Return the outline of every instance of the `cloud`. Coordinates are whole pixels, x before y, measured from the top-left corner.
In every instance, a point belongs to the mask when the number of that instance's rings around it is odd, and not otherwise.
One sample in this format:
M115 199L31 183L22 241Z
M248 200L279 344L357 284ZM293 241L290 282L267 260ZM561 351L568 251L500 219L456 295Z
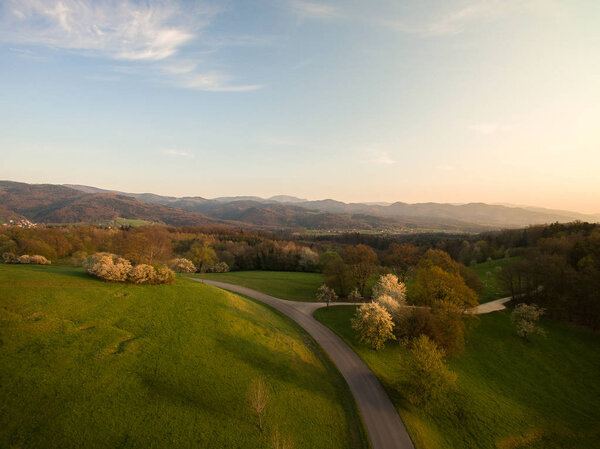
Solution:
M336 17L340 14L336 7L319 3L302 1L295 1L291 3L293 11L302 18L317 19L331 19Z
M185 46L199 40L203 31L222 10L201 1L188 3L182 2L151 0L140 2L129 0L86 1L80 0L6 0L0 12L0 42L26 46L38 46L73 52L89 57L104 58L119 61L125 64L118 67L116 71L147 78L159 78L169 84L198 90L239 92L260 89L258 84L232 84L233 76L223 73L205 72L199 59L181 58L181 51ZM239 39L227 39L233 44L266 42L259 39L253 41L242 35ZM212 44L216 48L228 44L224 41Z
M532 9L536 7L536 2L528 4L519 0L479 0L464 6L445 6L443 10L426 7L418 3L406 9L402 19L380 18L379 23L405 33L419 35L423 37L429 37L455 35L467 31L470 27L491 22L502 18L512 13L521 12L528 8ZM451 5L448 1L445 5Z
M207 25L218 11L207 7L182 8L178 3L152 1L138 3L127 0L92 1L66 0L8 0L4 6L0 37L2 41L22 44L41 45L55 48L82 51L95 55L124 60L141 60L154 61L164 59L177 53L180 48L194 38L196 32Z

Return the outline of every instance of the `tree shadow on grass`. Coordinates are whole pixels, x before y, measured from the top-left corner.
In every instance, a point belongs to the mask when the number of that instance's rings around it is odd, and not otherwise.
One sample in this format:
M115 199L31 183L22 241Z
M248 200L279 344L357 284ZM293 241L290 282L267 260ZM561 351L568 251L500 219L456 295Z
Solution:
M314 379L323 379L328 373L325 367L312 364L302 360L298 355L288 352L275 352L270 348L255 342L229 335L222 334L218 340L220 349L227 352L235 358L259 371L263 372L267 379L273 379L290 384L295 387L331 400L332 389L325 386L329 383L333 384L336 378L325 379L321 382L314 382ZM317 357L320 365L324 364L321 358ZM313 347L310 352L315 352Z

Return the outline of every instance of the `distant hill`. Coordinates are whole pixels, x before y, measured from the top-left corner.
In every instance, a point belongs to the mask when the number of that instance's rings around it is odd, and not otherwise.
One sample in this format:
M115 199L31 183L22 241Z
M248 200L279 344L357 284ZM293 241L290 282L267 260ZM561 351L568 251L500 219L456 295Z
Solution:
M35 222L52 223L94 223L121 218L142 220L173 225L229 225L275 230L279 229L332 231L413 232L434 231L471 232L557 222L580 220L594 222L600 221L600 217L572 212L529 207L523 207L480 203L458 204L436 203L346 203L330 199L311 201L286 195L279 195L266 199L253 196L223 197L216 198L163 196L151 193L127 193L80 185L27 184L0 180L0 221L25 218Z
M122 218L143 220L170 225L209 225L228 224L221 220L215 219L198 213L151 203L139 200L130 196L116 193L89 193L64 186L45 184L29 184L6 181L0 181L0 204L3 209L24 217L34 222L43 223L94 223Z

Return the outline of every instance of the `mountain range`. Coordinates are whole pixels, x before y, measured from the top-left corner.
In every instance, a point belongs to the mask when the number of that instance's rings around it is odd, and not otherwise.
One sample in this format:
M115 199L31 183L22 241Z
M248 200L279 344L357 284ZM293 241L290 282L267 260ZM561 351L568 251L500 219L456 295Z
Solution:
M219 225L276 230L280 229L328 231L417 232L421 231L476 232L495 229L520 227L528 225L579 220L593 222L600 222L600 215L588 215L575 212L529 207L479 203L459 204L435 203L346 203L330 199L313 201L286 195L278 195L266 199L254 196L221 197L210 199L197 196L183 197L164 196L151 193L127 193L80 185L29 184L10 181L0 181L0 222L22 218L38 223L62 224L67 223L100 223L120 219L140 220L176 226L187 225Z

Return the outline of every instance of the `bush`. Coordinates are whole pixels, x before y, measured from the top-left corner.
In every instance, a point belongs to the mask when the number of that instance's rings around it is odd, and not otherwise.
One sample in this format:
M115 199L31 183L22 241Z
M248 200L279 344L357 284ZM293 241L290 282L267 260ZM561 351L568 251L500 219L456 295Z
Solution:
M155 277L154 284L171 284L175 282L175 277L174 272L167 267L162 265L158 265L154 267L155 271Z
M224 273L229 272L229 266L224 262L219 262L215 264L211 264L204 266L203 272L210 273Z
M438 348L436 344L424 335L422 335L413 341L410 351L408 385L408 398L413 404L429 406L434 403L438 404L446 398L448 392L455 388L457 378L456 374L447 367L443 360L444 352Z
M360 293L357 288L354 288L349 294L347 298L349 302L362 302L364 299L362 295Z
M127 281L136 284L148 284L153 283L156 277L155 270L151 265L144 264L140 264L131 268L128 274Z
M52 263L51 262L43 256L39 255L32 255L30 256L29 257L29 263L32 264L48 265Z
M9 264L37 264L44 265L51 264L51 262L43 256L39 255L25 255L17 256L14 254L6 251L3 255L3 259L4 263Z
M196 267L193 262L188 259L184 258L177 258L171 264L174 271L180 273L191 273L196 272Z
M8 252L4 252L2 256L3 258L3 262L6 264L13 264L18 263L18 258L14 253Z
M353 328L357 331L359 340L371 346L376 350L381 349L386 341L395 339L393 332L394 325L391 315L380 305L374 302L361 305L357 310L355 316L351 322Z
M89 274L104 280L122 282L127 281L128 276L131 269L131 264L129 261L114 254L106 253L97 253L88 257L84 263L84 267Z
M83 266L87 257L87 253L84 251L77 251L73 253L71 257L71 261L72 265L77 266Z
M168 284L173 283L175 278L174 272L167 267L159 265L155 266L144 264L140 264L132 267L129 261L116 255L108 253L97 253L86 258L84 265L88 273L103 280L121 282L128 282L136 284Z

